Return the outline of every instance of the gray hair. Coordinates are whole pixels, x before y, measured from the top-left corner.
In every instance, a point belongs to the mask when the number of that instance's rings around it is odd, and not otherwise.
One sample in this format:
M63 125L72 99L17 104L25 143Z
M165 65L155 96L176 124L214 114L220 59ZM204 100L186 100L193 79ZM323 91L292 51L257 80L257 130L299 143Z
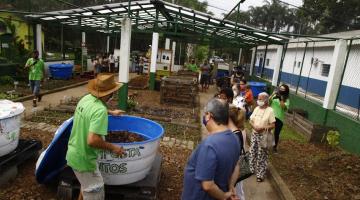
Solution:
M262 92L257 95L259 96L264 96L265 100L264 98L264 101L267 105L269 102L269 94L265 92Z
M229 105L226 101L221 99L213 98L207 104L204 111L206 112L204 113L208 112L212 114L212 117L216 123L220 125L221 124L226 125L228 124L229 114Z

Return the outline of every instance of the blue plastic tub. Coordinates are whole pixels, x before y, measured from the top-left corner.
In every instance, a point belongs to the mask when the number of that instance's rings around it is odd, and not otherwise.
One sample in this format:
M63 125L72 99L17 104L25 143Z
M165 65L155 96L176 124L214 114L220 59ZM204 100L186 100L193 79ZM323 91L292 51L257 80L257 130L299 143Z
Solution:
M71 64L51 64L53 65L49 65L49 69L51 77L55 79L70 79L72 76L73 69L73 65Z
M217 71L216 78L228 77L229 75L229 71L227 70L218 69Z
M105 184L110 185L120 185L132 183L143 179L149 172L154 161L162 137L164 133L163 127L159 124L153 121L143 118L123 115L119 117L109 116L108 131L122 131L124 130L137 133L143 136L147 139L143 142L125 143L120 143L115 145L122 145L126 153L124 156L118 156L106 151L102 151L98 159L99 168L103 176ZM40 156L36 164L36 180L40 183L46 183L54 179L66 166L66 159L65 161L68 143L73 123L73 117L63 123L56 132L52 141L45 151Z
M262 82L248 82L249 87L250 86L254 97L257 98L258 94L262 92L266 92L267 91L267 87L266 83Z

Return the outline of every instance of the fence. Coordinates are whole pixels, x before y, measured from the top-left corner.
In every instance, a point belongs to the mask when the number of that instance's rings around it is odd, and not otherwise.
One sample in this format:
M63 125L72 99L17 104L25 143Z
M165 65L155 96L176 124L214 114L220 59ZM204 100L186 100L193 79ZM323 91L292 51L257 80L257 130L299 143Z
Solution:
M360 126L360 69L360 39L357 40L348 40L348 49L342 77L335 108L333 109L327 109L323 108L323 99L325 95L334 49L334 41L330 42L301 42L294 45L289 45L289 49L285 50L282 68L280 72L280 81L287 84L291 87L290 107L300 109L307 111L309 120L315 123L337 128L341 134L340 147L350 152L360 155L360 132L359 134ZM254 73L256 76L252 78L258 81L267 81L270 86L269 81L272 77L261 72L267 71L260 68L267 65L260 65L258 61L255 65ZM267 58L271 57L271 53L267 52ZM257 54L259 58L261 52Z
M325 96L334 49L335 41L323 40L325 41L314 41L308 40L306 41L292 41L284 50L284 55L282 61L282 66L279 77L280 82L288 84L293 92L298 95L316 102L322 104ZM345 70L338 96L335 110L349 116L354 119L360 120L360 72L359 68L360 58L360 39L353 41L351 46L348 39L349 51L348 58L345 63ZM266 80L271 81L275 64L274 60L276 53L273 47L258 48L256 55L256 60L254 68L254 74L258 77Z

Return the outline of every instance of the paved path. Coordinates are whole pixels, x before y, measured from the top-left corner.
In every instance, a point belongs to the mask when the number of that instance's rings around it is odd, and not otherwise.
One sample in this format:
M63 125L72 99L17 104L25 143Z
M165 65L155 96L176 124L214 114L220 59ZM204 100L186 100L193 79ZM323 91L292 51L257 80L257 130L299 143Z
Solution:
M277 194L275 190L268 179L265 179L263 182L259 183L256 182L256 178L257 177L253 176L244 181L244 186L245 196L246 200L278 200L280 199ZM207 93L200 93L200 102L201 116L200 114L201 119L200 122L202 122L202 117L204 113L204 108L206 104L214 95L217 91L216 86L211 86L213 87L210 87ZM206 128L202 125L201 128L202 136L203 140L207 135L207 131Z
M42 101L37 103L37 107L34 108L32 105L32 100L30 100L22 102L25 108L24 116L26 116L30 115L34 112L37 112L43 110L50 105L55 106L60 104L60 100L65 100L66 98L75 97L80 97L88 93L87 90L87 85L83 85L81 86L54 93L45 95L42 97ZM131 79L137 76L135 73L130 73L129 79Z

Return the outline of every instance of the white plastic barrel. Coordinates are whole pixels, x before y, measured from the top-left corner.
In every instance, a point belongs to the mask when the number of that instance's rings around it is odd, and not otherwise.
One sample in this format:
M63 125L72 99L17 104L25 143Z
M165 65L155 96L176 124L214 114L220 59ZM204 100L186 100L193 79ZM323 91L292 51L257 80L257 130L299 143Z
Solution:
M0 100L0 157L8 154L14 150L15 150L18 145L20 129L21 115L25 109L21 103L15 103L11 101L7 100Z

